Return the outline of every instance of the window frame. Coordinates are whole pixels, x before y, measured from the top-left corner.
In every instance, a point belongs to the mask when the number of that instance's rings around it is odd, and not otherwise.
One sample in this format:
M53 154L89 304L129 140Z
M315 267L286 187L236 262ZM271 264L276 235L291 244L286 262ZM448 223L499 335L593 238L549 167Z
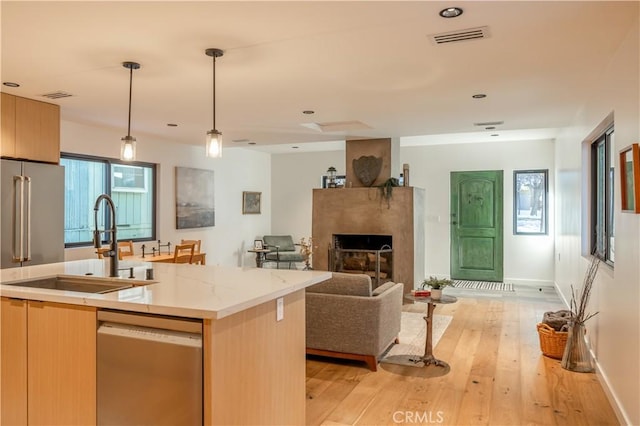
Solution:
M527 169L525 170L513 170L513 234L516 235L545 236L549 234L549 169ZM536 232L530 232L518 231L518 202L517 204L518 195L517 178L519 174L529 174L532 173L539 173L544 175L544 187L543 191L544 205L542 212L543 216L542 219L544 227L544 231Z
M590 253L597 257L610 267L614 267L615 259L614 241L612 248L611 237L615 241L615 213L614 202L615 192L614 188L615 176L615 156L613 152L615 146L613 136L615 132L614 125L611 124L589 143L590 165L589 175L591 187L590 209L591 217L589 228L590 239L589 243ZM603 160L605 166L601 182L599 175L599 163ZM604 158L599 154L600 146L604 154ZM603 213L603 221L599 214L600 209ZM599 196L599 190L604 193L602 197ZM603 222L602 230L598 221ZM599 238L602 233L603 237Z
M154 190L148 191L149 182L145 182L146 191L151 192L152 202L151 227L151 236L143 238L127 238L117 240L119 241L131 241L135 242L152 241L156 241L157 231L157 219L158 169L157 164L138 161L124 161L112 158L89 155L74 153L61 152L60 158L81 161L91 161L105 164L106 168L104 177L105 193L111 196L114 191L113 187L112 166L119 165L150 168L152 170L151 183ZM81 242L65 243L65 248L73 248L93 246L93 241L85 241ZM101 209L104 216L104 222L106 227L111 227L110 215L107 215L107 209ZM102 241L103 244L108 242L107 234L102 234L106 237ZM142 191L132 191L136 193Z

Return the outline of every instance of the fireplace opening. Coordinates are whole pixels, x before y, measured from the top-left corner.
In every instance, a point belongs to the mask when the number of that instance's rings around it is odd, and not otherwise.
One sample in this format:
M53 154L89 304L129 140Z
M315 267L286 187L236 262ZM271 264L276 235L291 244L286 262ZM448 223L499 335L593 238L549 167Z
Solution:
M329 256L329 270L336 272L368 274L371 278L374 288L388 281L393 281L393 256L392 235L334 234Z

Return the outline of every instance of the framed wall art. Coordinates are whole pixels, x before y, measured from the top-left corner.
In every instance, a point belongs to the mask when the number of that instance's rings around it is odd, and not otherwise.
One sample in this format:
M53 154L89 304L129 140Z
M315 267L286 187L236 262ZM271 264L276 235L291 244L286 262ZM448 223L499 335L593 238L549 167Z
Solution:
M638 142L620 151L620 168L621 190L621 207L623 212L640 213L640 150Z
M252 192L244 191L242 198L242 214L261 214L261 192Z
M176 229L181 229L207 227L215 226L214 187L214 171L210 170L181 167L175 167L176 216Z

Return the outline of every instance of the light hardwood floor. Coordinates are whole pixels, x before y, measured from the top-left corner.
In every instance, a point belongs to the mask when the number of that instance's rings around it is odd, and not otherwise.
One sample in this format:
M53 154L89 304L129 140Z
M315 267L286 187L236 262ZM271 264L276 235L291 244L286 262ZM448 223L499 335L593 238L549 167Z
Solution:
M559 361L541 355L536 327L545 311L564 309L553 288L536 288L517 286L515 292L484 292L447 288L446 293L458 296L458 303L437 306L435 315L452 315L453 319L434 351L436 357L449 363L450 370L435 366L420 368L381 363L377 372L370 372L363 363L331 360L318 357L307 357L306 418L308 425L382 425L405 424L481 425L615 425L619 423L595 374L576 373L561 369ZM425 306L421 304L403 306L406 311L423 312Z

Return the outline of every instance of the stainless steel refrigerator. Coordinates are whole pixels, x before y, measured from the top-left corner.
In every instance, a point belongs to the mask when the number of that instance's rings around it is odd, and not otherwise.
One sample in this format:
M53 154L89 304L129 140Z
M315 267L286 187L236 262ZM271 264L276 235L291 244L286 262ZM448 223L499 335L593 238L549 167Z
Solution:
M7 268L59 262L64 260L64 167L56 165L2 159L0 166L1 181L0 192L1 203L0 222L0 268Z

